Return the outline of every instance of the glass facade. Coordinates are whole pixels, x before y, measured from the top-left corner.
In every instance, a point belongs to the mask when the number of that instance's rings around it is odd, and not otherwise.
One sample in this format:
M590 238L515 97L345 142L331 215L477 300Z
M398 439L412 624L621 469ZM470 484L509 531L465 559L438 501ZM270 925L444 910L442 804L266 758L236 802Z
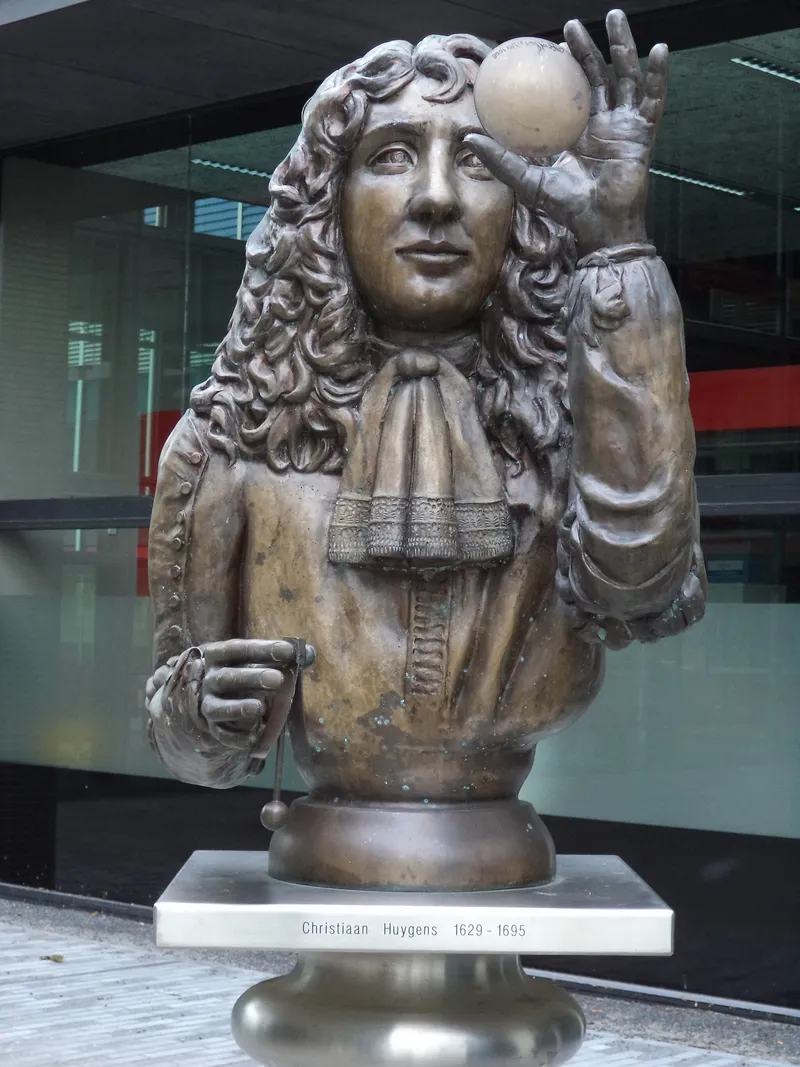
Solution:
M602 695L580 724L541 745L524 793L553 824L557 843L572 851L626 851L669 901L670 872L693 871L745 894L760 876L759 856L772 858L774 927L749 929L736 942L741 953L722 976L690 955L674 965L639 962L635 979L788 1004L800 978L795 966L779 961L769 982L754 979L747 962L759 937L789 941L799 932L788 894L800 873L800 697L800 87L799 29L681 51L673 57L670 98L653 165L649 228L673 275L684 309L710 599L706 620L684 636L612 655ZM233 305L243 266L244 242L267 208L269 175L293 143L298 127L286 126L185 146L77 168L18 158L3 161L0 308L4 461L0 466L0 501L145 497L153 493L159 451L197 383L207 376ZM97 524L92 528L0 529L0 661L5 682L1 712L0 879L142 902L152 899L193 847L261 847L257 800L247 788L226 798L170 783L146 744L143 694L150 667L152 624L146 580L146 529ZM700 929L702 915L684 916L676 903L678 929ZM650 867L644 833L664 862ZM631 976L611 963L592 972ZM691 865L700 840L708 863ZM19 827L37 825L35 847ZM104 848L110 857L103 876L96 873ZM268 788L270 768L251 785ZM291 768L287 788L303 788ZM156 850L150 830L167 843Z

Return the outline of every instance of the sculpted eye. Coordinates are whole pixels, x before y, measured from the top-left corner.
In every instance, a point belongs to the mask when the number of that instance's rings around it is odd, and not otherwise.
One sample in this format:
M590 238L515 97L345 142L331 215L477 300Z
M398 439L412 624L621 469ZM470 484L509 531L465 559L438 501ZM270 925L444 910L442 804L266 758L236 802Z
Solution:
M459 153L456 160L457 164L469 173L471 177L485 179L490 179L492 175L474 152L467 148L463 148Z
M410 149L401 145L391 145L377 152L370 161L370 166L384 172L395 172L404 170L414 165L414 159Z

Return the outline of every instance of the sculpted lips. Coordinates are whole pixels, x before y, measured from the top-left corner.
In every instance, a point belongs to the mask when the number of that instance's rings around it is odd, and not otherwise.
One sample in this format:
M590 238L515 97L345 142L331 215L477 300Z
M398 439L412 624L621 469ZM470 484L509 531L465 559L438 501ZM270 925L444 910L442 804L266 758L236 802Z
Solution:
M398 249L398 256L411 259L421 265L445 267L461 263L469 254L468 249L464 247L445 240L441 241L433 241L429 239L424 239Z

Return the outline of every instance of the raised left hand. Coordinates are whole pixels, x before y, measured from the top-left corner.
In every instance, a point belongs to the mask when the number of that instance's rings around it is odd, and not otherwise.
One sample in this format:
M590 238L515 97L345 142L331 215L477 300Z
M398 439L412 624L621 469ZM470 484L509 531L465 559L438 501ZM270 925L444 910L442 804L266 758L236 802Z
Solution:
M472 133L464 139L493 174L511 188L528 207L539 207L574 232L580 256L602 247L646 240L644 214L647 195L649 160L665 104L668 60L668 46L657 43L650 53L646 76L640 69L636 46L625 14L617 9L608 14L606 22L613 67L609 72L602 55L581 23L573 19L564 28L565 44L582 67L591 87L591 103L589 124L574 149L563 153L552 167L541 167L502 147L490 137Z

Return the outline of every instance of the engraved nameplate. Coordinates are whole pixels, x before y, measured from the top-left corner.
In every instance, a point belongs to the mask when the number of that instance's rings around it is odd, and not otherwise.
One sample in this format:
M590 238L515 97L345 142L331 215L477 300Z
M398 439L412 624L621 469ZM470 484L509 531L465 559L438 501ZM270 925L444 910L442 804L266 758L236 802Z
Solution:
M157 944L167 947L262 949L281 951L437 952L457 953L666 955L672 952L673 913L620 858L604 856L560 856L556 880L540 888L476 893L385 893L320 888L280 882L269 877L267 852L195 852L154 908Z

